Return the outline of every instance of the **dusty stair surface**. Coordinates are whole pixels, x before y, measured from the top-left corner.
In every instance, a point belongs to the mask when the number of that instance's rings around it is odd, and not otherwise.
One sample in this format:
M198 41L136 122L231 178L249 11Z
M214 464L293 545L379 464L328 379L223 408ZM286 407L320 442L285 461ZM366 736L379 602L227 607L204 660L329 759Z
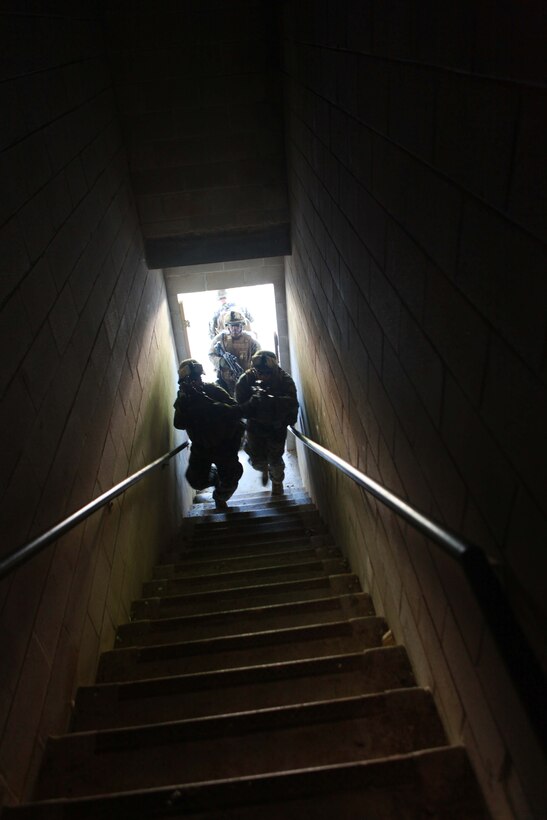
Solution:
M273 500L267 492L238 496L231 511L217 513L210 503L196 504L183 526L180 544L156 569L132 607L132 621L118 628L115 648L101 656L95 685L78 689L70 733L49 739L31 803L4 810L7 818L272 818L484 818L488 817L463 748L449 745L429 691L417 686L404 647L381 645L388 624L375 614L371 599L363 591L307 496L299 490Z

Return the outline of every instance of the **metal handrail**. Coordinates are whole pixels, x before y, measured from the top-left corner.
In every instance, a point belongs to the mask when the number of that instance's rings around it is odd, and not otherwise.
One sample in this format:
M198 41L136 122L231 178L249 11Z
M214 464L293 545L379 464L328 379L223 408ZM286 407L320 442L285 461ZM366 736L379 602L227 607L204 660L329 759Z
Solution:
M110 489L33 540L15 549L0 560L0 579L6 576L17 567L28 560L63 535L100 508L110 503L113 499L144 478L151 472L164 464L190 444L187 440L177 447L144 467Z
M511 679L538 741L543 749L547 752L547 712L544 707L547 700L547 688L544 673L532 650L524 633L513 612L501 585L484 552L477 546L463 539L428 517L330 451L315 442L291 425L290 430L304 445L340 470L380 501L442 548L444 552L459 563L481 610L508 674Z

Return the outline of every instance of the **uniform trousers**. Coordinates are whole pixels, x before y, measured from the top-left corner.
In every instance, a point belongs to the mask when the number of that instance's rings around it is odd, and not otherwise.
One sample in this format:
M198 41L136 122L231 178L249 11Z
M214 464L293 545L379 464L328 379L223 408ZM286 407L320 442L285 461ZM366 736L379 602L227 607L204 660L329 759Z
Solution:
M238 430L236 435L228 441L213 447L207 447L201 444L191 444L188 467L186 473L186 479L195 490L202 490L210 486L215 486L213 496L215 500L226 501L233 495L243 472L243 468L238 458L238 452L241 441L241 434Z

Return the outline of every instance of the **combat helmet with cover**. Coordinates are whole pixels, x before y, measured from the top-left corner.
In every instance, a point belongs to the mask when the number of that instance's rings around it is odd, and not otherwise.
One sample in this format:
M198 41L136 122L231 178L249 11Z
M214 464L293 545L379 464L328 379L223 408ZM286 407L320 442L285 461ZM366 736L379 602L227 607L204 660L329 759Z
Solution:
M252 356L251 363L252 367L259 373L275 373L279 368L278 362L275 353L267 350L259 350Z
M185 382L197 380L203 375L204 371L202 366L196 359L191 358L180 361L178 372L179 380Z
M224 320L224 324L227 326L238 324L245 325L245 318L242 313L237 310L233 309L226 313Z

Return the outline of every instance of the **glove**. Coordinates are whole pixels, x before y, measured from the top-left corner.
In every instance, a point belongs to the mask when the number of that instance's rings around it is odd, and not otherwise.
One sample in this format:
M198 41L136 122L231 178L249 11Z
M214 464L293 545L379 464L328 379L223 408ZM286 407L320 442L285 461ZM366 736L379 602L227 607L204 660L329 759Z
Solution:
M241 412L242 417L249 418L256 418L257 414L258 414L261 402L260 397L253 395L249 400L239 405Z

